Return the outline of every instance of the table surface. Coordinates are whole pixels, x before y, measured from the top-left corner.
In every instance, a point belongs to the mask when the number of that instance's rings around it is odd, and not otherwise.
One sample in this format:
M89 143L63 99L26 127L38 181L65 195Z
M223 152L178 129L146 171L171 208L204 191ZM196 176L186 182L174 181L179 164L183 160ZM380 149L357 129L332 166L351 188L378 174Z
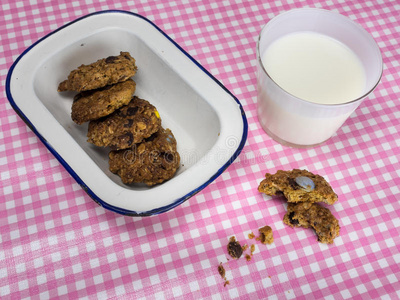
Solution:
M400 298L400 194L399 165L400 127L400 66L400 5L398 1L302 1L169 1L128 1L124 4L115 4L111 1L5 1L0 4L0 73L2 90L0 108L0 297L6 299L68 297L72 298L225 299L233 298L248 299L305 299L316 298L341 299ZM118 9L138 13L153 21L233 93L243 105L249 124L248 139L242 153L226 171L206 188L183 204L165 213L151 217L135 218L119 215L96 205L11 108L4 91L8 69L20 54L35 41L61 26L88 13L109 9ZM256 112L256 40L260 30L273 16L297 7L318 7L338 12L361 24L374 37L382 52L385 69L381 82L331 139L321 146L309 149L296 149L284 147L270 139L261 129ZM282 198L262 196L256 189L264 174L303 167L328 179L340 199L330 209L341 225L340 236L330 245L317 243L315 232L309 229L287 227L282 221L287 206ZM250 261L228 259L227 244L230 236L235 236L241 243L254 244L256 249ZM264 245L247 235L265 225L272 226L275 240L272 245ZM225 286L217 268L222 262L230 284Z

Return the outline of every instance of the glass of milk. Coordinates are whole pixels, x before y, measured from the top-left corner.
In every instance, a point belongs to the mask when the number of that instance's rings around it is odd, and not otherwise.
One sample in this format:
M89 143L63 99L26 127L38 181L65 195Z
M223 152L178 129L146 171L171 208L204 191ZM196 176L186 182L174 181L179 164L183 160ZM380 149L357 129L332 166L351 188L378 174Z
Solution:
M286 12L274 18L265 25L260 34L257 44L257 70L258 116L261 125L270 137L282 144L294 147L310 147L323 143L331 137L359 105L364 98L376 87L381 78L383 65L380 51L374 39L359 25L342 15L322 9L302 8Z

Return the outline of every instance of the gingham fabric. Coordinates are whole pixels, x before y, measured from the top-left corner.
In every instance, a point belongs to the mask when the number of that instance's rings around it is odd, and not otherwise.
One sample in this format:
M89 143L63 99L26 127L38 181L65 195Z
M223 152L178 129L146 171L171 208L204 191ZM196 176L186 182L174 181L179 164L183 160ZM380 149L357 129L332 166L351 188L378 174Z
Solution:
M334 299L400 299L400 194L399 165L400 127L400 44L400 4L397 0L373 1L307 1L155 1L76 1L2 0L0 6L0 76L1 80L0 125L0 299L53 299L57 298L84 299ZM242 153L226 171L206 188L183 204L165 213L151 217L133 218L111 212L97 205L81 188L17 115L9 104L4 90L7 73L14 60L31 44L62 25L89 13L109 9L126 10L140 14L154 22L231 91L242 102L249 124L248 139ZM324 145L309 149L287 148L271 140L261 128L256 114L256 39L261 28L274 16L296 7L318 7L338 12L361 24L377 41L383 55L384 71L381 82L334 136ZM305 168L326 178L339 196L339 201L330 208L339 221L341 227L340 236L330 245L318 243L312 229L289 228L282 221L286 206L283 198L263 196L256 190L265 173L294 168ZM228 259L227 246L229 237L234 235L241 244L255 244L256 249L250 261ZM265 225L272 226L275 240L272 245L264 245L247 235ZM217 272L220 262L225 267L228 286Z

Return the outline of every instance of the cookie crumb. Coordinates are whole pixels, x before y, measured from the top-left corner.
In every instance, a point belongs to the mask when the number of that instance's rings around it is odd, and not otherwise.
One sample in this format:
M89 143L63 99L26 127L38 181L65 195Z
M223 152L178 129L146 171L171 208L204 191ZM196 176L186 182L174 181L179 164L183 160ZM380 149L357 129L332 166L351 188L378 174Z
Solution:
M248 238L251 239L252 239L256 236L255 235L252 231L249 235L248 233Z
M223 266L221 261L218 267L218 272L223 280L225 281L224 283L224 287L228 284L230 284L230 282L226 279L225 272L226 274L225 269Z
M247 254L246 253L245 257L247 261L250 261L251 259L251 255Z
M253 243L250 247L251 254L252 256L255 251L255 246Z
M260 236L256 239L262 242L260 243L267 244L272 244L274 240L273 238L273 234L272 230L270 226L265 226L261 228L259 228L259 230Z
M237 242L235 237L233 235L230 239L228 244L227 247L229 255L233 258L236 259L240 258L242 255L243 251L242 247L239 242Z
M222 264L222 261L218 267L218 271L220 275L224 280L225 278L225 269Z

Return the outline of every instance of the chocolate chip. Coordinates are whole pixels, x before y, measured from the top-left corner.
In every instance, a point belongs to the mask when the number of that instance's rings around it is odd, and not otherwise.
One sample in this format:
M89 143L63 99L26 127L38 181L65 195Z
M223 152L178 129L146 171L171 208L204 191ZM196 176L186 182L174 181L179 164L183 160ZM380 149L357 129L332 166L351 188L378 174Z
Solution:
M119 109L115 111L115 114L123 118L127 117L126 116L126 114L120 109Z
M228 244L227 249L228 247L228 252L231 257L235 259L240 258L243 252L243 250L239 242L235 241L230 241Z
M129 107L127 110L127 114L128 116L132 116L136 114L138 110L138 107L136 106L134 107Z
M218 267L218 272L222 278L225 278L225 270L223 266L222 265L221 263Z
M110 56L106 58L105 62L108 63L114 63L118 58L115 56Z
M163 156L165 160L169 163L173 162L174 158L173 154L169 153L163 153Z
M146 142L150 142L154 140L157 136L157 133L156 133L154 134L153 134L149 137L145 139Z
M129 147L130 146L131 146L133 142L133 134L130 132L129 132L125 134L120 137L120 139L126 141Z
M291 212L288 217L289 217L289 220L292 225L297 225L295 226L299 225L299 221L298 220L293 218L295 214L294 212Z
M132 127L133 123L133 120L132 119L128 119L126 123L124 125L125 128L129 128Z

